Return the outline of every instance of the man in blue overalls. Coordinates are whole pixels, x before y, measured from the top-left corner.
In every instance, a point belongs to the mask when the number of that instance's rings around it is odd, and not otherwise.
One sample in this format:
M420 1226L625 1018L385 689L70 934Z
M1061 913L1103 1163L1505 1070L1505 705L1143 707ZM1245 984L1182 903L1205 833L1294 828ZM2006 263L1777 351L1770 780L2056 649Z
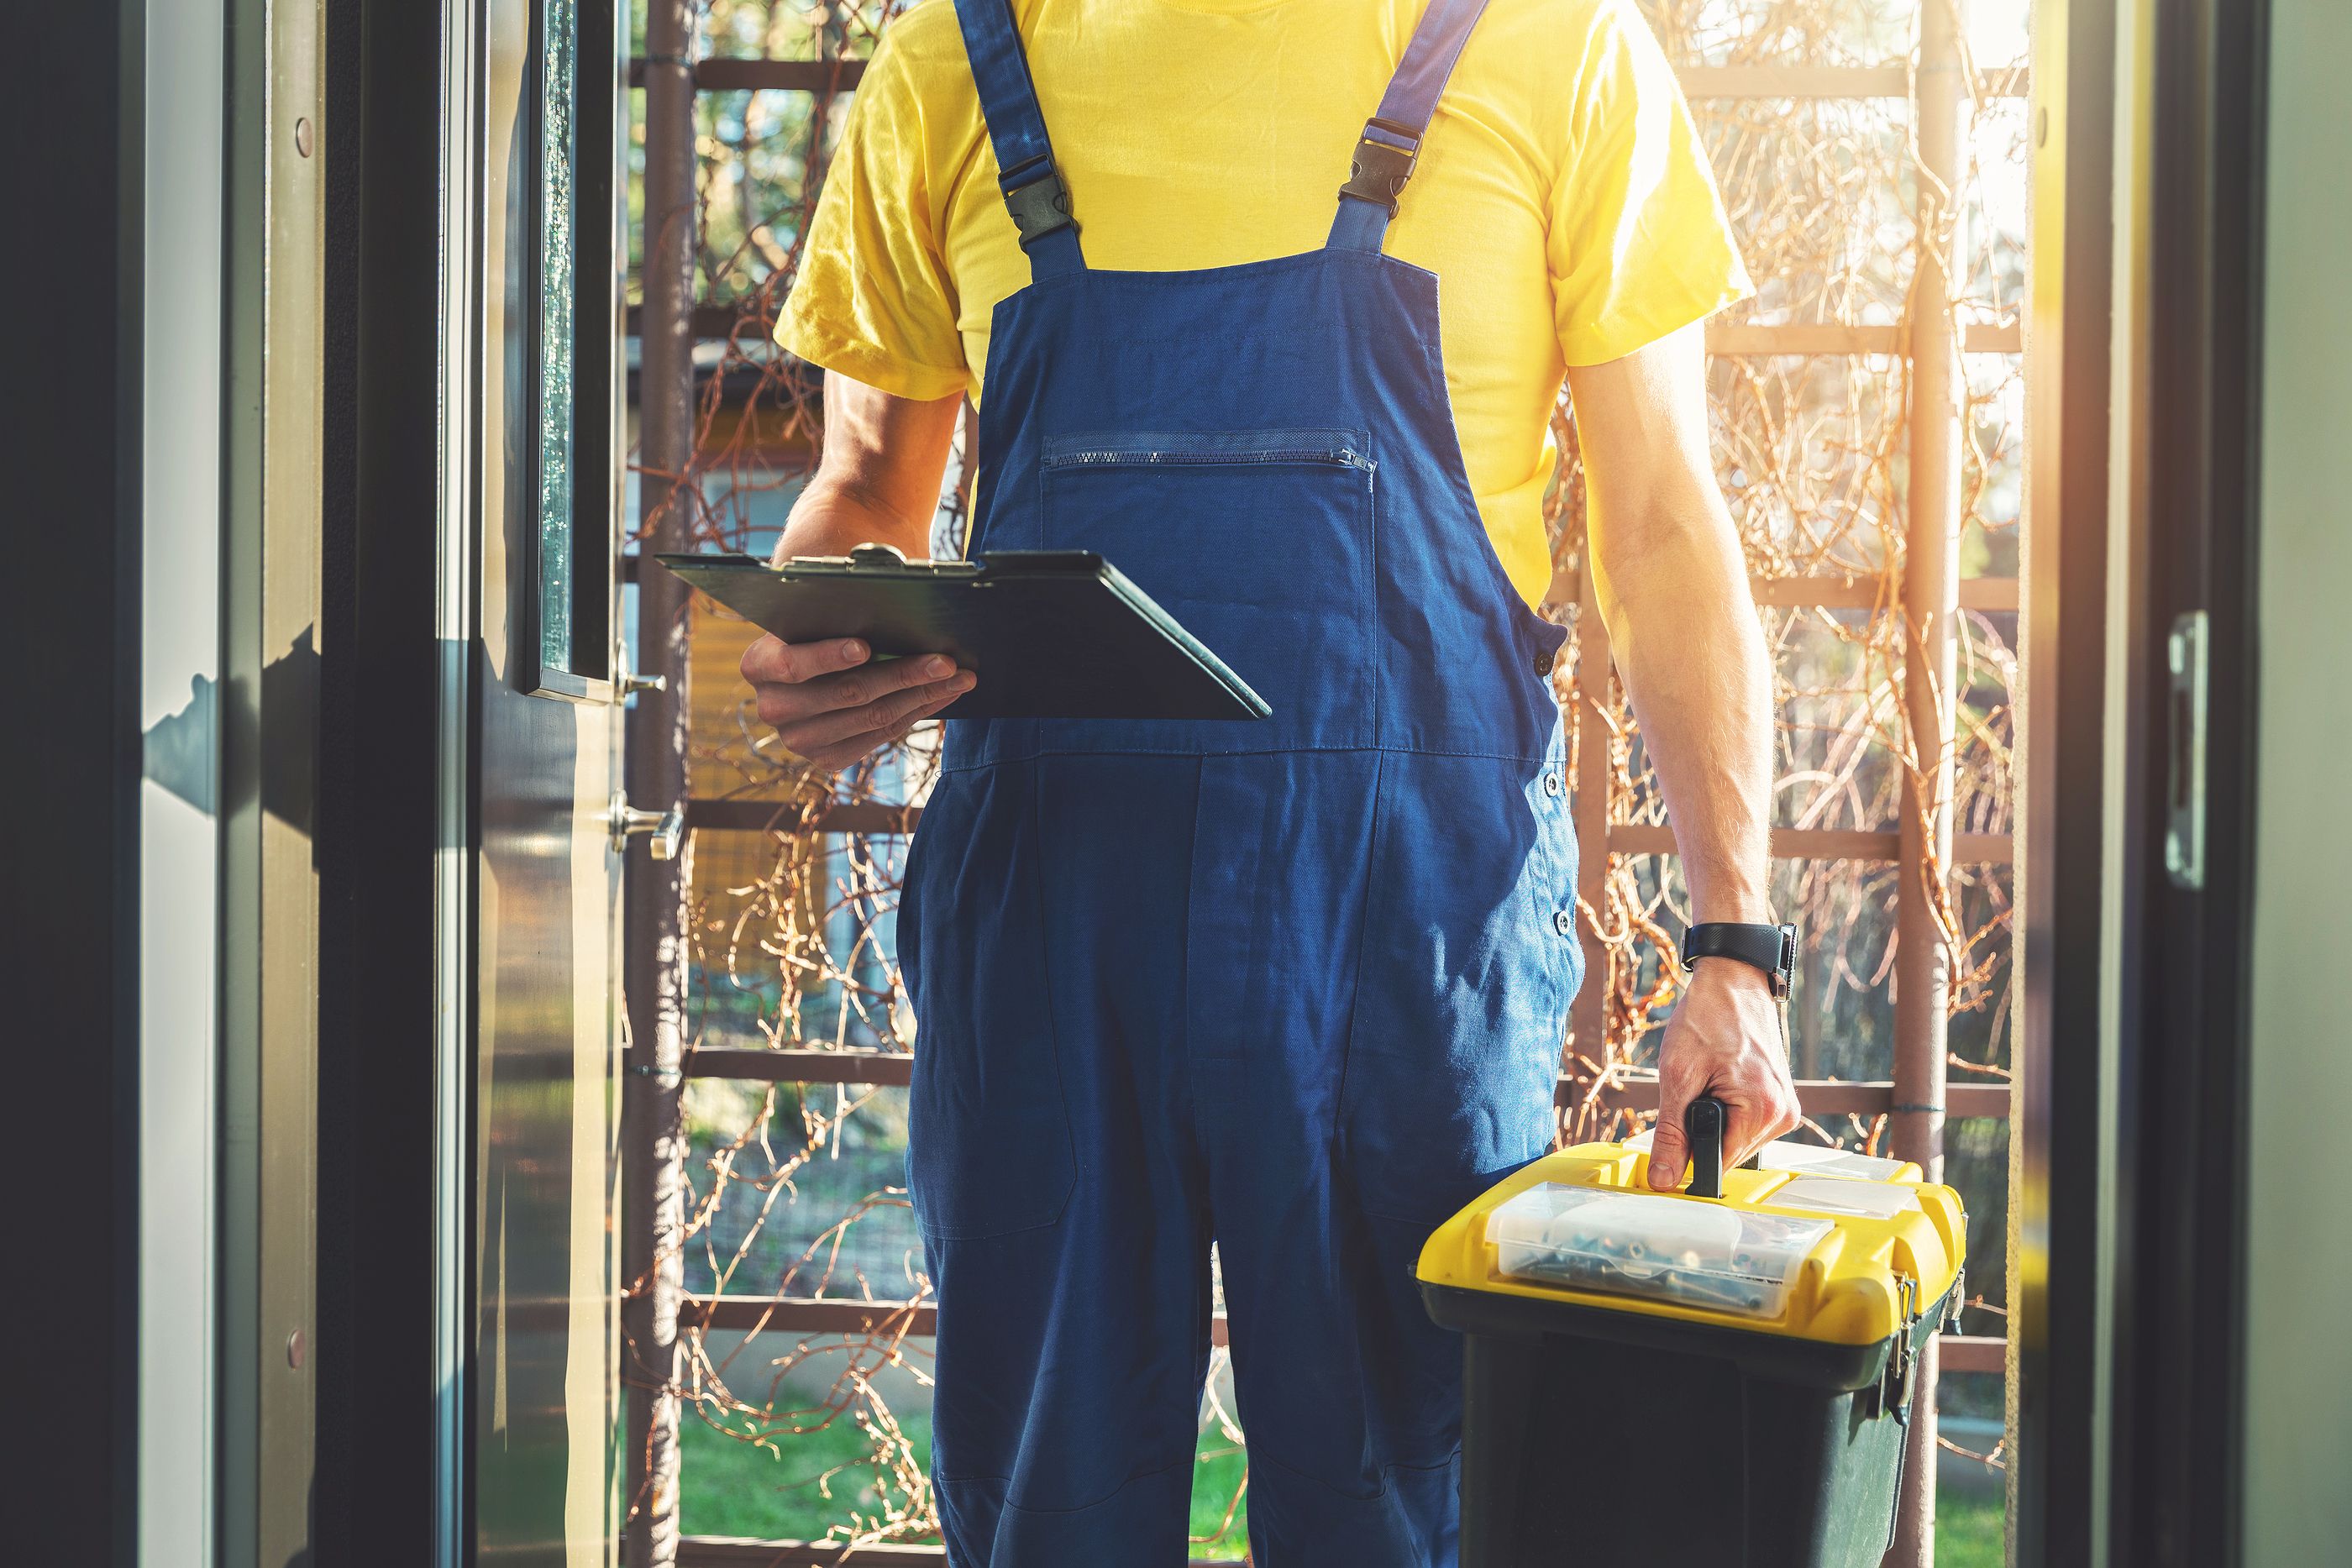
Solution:
M1559 1039L1580 970L1562 730L1549 678L1563 633L1531 612L1548 578L1540 499L1554 463L1545 421L1567 373L1592 500L1595 586L1672 814L1694 913L1732 954L1766 926L1769 673L1737 540L1707 465L1699 320L1746 287L1672 76L1623 1L1328 0L933 0L894 23L860 89L779 338L827 370L823 465L796 507L780 554L836 554L872 539L923 555L959 406L985 369L971 549L1099 550L1218 653L1272 704L1260 723L958 721L909 855L898 933L918 1022L908 1171L938 1307L934 1474L950 1559L961 1567L1181 1563L1216 1249L1250 1465L1250 1528L1257 1563L1428 1568L1454 1562L1460 1345L1423 1317L1410 1270L1430 1228L1549 1143ZM1704 1089L1729 1103L1733 1157L1794 1124L1771 982L1759 967L1703 957L1663 1042L1658 1182L1679 1175L1681 1104ZM824 767L858 758L950 704L974 679L936 659L871 664L863 646L763 640L743 664L785 746ZM1671 1420L1634 1429L1671 1462Z

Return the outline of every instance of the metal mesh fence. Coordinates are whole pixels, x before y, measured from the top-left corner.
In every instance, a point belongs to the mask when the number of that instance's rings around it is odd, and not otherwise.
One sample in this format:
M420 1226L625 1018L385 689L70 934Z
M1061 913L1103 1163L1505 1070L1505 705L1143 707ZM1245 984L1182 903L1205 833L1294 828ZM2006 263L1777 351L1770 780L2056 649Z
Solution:
M1947 211L1966 262L1950 310L1964 353L1959 612L1950 739L1918 731L1906 696L1906 641L1921 629L1904 605L1912 375L1906 351L1918 316L1922 196L1917 131L1919 5L1911 0L1645 0L1643 10L1687 87L1759 294L1710 329L1714 449L1775 650L1779 747L1773 822L1793 833L1773 874L1776 904L1803 932L1790 1036L1799 1077L1885 1081L1894 1064L1896 904L1906 877L1920 879L1950 965L1949 1065L1956 1082L2005 1080L2011 1049L2010 831L2022 399L2018 312L2023 280L2027 110L2012 64L2024 57L2026 14L1979 1L1961 29L1968 131ZM688 1059L689 1293L710 1307L686 1330L685 1421L772 1457L763 1481L784 1532L845 1544L936 1540L926 1458L928 1282L903 1186L905 1057L919 1049L896 966L894 916L905 817L926 795L938 752L930 733L841 778L814 778L778 759L733 670L751 632L707 603L694 611L691 786L697 802L730 802L690 841L698 1052L882 1052L865 1083L793 1081L806 1066L704 1077ZM707 71L697 126L702 173L701 285L715 316L700 352L702 426L696 471L682 497L700 548L770 549L820 437L815 376L767 343L847 99L836 90L711 89ZM1581 1030L1563 1042L1562 1140L1622 1134L1643 1118L1613 1092L1654 1061L1654 1037L1673 1002L1685 899L1638 727L1606 670L1585 659L1584 509L1572 409L1556 414L1561 462L1548 500L1557 572L1544 612L1573 633L1554 680L1579 750L1570 776L1604 792L1610 843L1583 909L1595 961ZM861 58L900 6L709 0L702 15L706 57ZM1948 1176L1969 1200L1981 1311L2001 1310L2007 1124L1992 1118L1951 1124ZM1202 1408L1201 1551L1242 1556L1245 1436L1216 1376ZM1947 747L1959 852L1947 864L1910 864L1877 852ZM1885 1118L1848 1115L1812 1124L1824 1140L1875 1148ZM959 538L966 478L958 461L942 495L940 539ZM691 1429L682 1485L690 1535L704 1497ZM826 1320L803 1307L811 1301L896 1304Z

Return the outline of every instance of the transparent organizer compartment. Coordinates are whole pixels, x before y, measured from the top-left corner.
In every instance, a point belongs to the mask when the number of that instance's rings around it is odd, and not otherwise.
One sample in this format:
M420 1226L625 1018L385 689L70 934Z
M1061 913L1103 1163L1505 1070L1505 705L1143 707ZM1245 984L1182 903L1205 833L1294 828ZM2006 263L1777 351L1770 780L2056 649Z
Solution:
M1543 1183L1517 1195L1492 1211L1486 1229L1500 1274L1517 1280L1633 1296L1704 1310L1763 1319L1780 1315L1800 1265L1833 1227L1832 1220L1749 1212L1667 1197Z
M1800 1173L1809 1176L1828 1176L1879 1182L1894 1180L1903 1169L1904 1162L1786 1140L1775 1140L1759 1151L1759 1168L1767 1171Z
M1825 1176L1801 1176L1787 1183L1763 1200L1772 1207L1885 1219L1922 1209L1916 1191L1908 1186Z

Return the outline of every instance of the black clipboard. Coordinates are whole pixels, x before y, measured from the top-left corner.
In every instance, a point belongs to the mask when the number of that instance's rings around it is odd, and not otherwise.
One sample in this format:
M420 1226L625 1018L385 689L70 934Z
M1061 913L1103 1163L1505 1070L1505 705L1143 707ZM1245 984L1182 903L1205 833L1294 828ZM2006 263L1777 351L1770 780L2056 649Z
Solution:
M945 653L979 676L973 690L941 712L946 718L1096 718L1257 719L1272 709L1248 685L1099 554L1074 551L995 551L970 561L909 561L892 547L868 544L844 557L795 558L775 566L741 555L659 555L656 559L698 590L789 643L860 637L881 657Z

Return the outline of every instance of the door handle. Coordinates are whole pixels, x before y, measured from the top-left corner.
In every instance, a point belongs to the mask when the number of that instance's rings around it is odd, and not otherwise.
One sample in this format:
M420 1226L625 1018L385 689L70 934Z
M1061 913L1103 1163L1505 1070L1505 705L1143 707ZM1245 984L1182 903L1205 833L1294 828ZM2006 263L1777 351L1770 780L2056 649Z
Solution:
M633 809L625 792L615 792L611 799L609 821L610 843L615 852L625 852L631 836L646 835L649 855L656 861L674 860L681 848L686 823L682 807L664 811Z
M2165 820L2164 853L2168 876L2174 885L2192 892L2204 887L2206 864L2207 744L2209 685L2209 622L2205 611L2187 612L2176 620L2166 644L2169 680L2166 742L2168 789Z

